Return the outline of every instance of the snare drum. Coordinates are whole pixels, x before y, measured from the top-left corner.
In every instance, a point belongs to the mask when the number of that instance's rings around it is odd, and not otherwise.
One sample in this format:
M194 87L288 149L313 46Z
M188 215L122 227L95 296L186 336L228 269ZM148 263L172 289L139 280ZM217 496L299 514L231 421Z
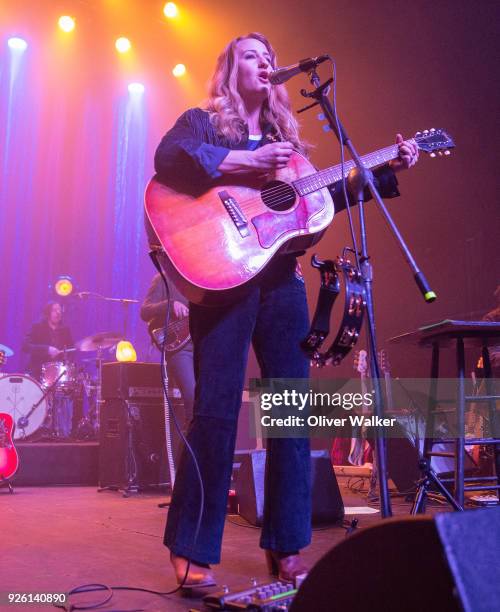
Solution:
M76 386L77 380L77 375L75 363L53 362L47 362L42 365L41 383L43 387L47 388L57 382L56 387L58 389L72 389Z
M3 375L0 379L0 403L1 411L9 414L13 419L15 424L14 439L22 439L32 435L41 427L46 419L48 408L46 398L42 399L44 393L40 384L28 375L18 374Z

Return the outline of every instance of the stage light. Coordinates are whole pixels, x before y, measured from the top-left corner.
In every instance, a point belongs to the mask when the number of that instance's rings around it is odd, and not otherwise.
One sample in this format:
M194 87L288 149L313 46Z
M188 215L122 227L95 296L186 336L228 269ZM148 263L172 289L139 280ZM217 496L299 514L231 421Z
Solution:
M134 94L140 94L144 93L145 89L144 85L140 83L136 82L135 82L128 84L128 89L129 93Z
M63 297L67 297L72 293L73 289L73 282L71 277L66 275L61 275L56 281L54 285L54 290L59 296Z
M185 65L180 63L175 66L172 71L173 75L178 78L185 75L186 73L186 69Z
M75 26L75 22L74 18L71 17L66 15L67 16L61 16L58 21L59 28L65 32L68 33L74 30Z
M177 17L179 13L177 5L173 2L167 2L165 5L163 10L164 14L167 18L173 18Z
M121 53L125 53L131 49L131 44L128 38L124 37L121 37L116 40L115 45L117 51Z
M14 50L24 51L27 47L28 46L27 42L23 39L18 37L13 37L8 40L8 47Z
M130 341L123 340L118 343L116 349L116 359L120 362L133 362L137 361L137 355L134 347Z

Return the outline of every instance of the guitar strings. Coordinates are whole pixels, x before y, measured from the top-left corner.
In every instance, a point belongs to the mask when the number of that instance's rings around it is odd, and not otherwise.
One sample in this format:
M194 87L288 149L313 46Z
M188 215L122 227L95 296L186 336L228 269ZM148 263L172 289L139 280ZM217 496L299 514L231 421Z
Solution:
M291 183L287 183L281 184L266 191L266 195L271 194L272 198L268 200L267 205L273 209L273 204L282 203L281 196L288 192L291 186L300 197L300 194L296 187L299 183L303 183L303 186L307 188L307 179L310 177L317 177L318 183L325 175L330 177L328 184L332 184L341 178L341 170L335 166L320 171L314 174L299 178ZM383 153L391 153L391 155L397 151L397 145L392 145L373 153L365 155L361 159L365 162L371 163L377 161L377 158ZM246 200L241 200L240 204L248 203L253 201L262 200L261 196L260 198L250 198ZM323 188L327 188L328 185L318 186L311 181L311 186L315 187L314 192ZM354 163L351 159L346 165L347 172L354 167Z
M176 329L175 330L183 325L185 325L188 321L187 322L187 317L183 317L177 321L175 321L170 324L169 323L168 330Z
M337 166L333 166L310 175L303 176L290 183L283 183L266 190L266 196L271 196L264 204L272 210L287 200L282 198L289 192L291 186L296 194L302 197L296 187L299 183L303 183L303 187L307 187L307 179L314 176L321 180L322 176L332 176L331 184L342 178L341 171ZM379 157L385 154L394 154L397 150L397 145L392 145L361 157L362 161L367 162L370 164ZM264 200L261 196L249 198L238 201L238 205L249 205L253 202L260 203ZM348 173L354 166L354 161L350 160L345 165ZM320 189L327 188L327 185L321 186L321 185L313 190L318 192ZM338 178L335 176L340 172ZM412 141L415 139L408 139Z

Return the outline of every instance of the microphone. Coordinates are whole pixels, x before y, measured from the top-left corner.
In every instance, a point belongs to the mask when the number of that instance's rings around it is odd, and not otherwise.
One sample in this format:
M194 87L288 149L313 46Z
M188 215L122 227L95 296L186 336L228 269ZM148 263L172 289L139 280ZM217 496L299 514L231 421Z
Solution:
M320 64L329 59L329 55L321 55L316 57L308 58L299 61L299 62L286 67L276 69L269 74L269 82L274 85L282 84L294 76L302 72L308 72Z

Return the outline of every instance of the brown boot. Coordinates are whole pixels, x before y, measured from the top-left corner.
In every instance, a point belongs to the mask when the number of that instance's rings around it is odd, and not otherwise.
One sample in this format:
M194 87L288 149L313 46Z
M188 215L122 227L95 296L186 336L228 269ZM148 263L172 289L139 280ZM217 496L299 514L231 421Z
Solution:
M295 582L297 575L306 574L309 570L303 563L298 552L285 553L269 550L265 550L268 569L270 574L279 578L279 580L296 583Z
M184 557L178 556L171 552L170 555L170 560L174 569L178 586L182 583L183 588L201 588L215 586L216 584L215 580L209 565L201 565L192 561L190 562ZM188 566L189 562L189 571L186 576L186 572ZM186 577L184 584L183 582L185 575Z

